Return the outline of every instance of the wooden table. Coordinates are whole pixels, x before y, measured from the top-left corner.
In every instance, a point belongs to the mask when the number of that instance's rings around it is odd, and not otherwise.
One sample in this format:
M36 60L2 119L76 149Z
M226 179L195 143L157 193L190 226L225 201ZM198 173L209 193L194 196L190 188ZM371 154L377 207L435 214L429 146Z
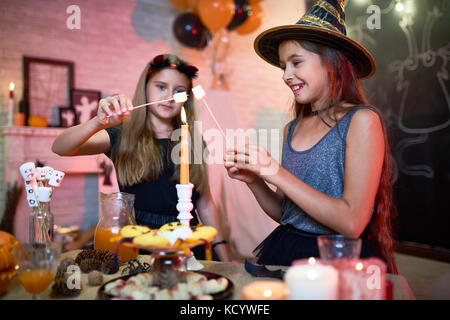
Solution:
M256 280L261 280L265 279L274 280L270 278L256 278L246 272L244 268L244 264L240 263L206 261L200 260L204 267L203 271L207 271L225 276L233 282L234 286L234 291L231 300L242 300L242 288L247 284ZM404 276L388 274L387 277L393 284L393 296L394 300L413 300L415 298ZM20 284L17 278L14 278L10 285L7 293L0 297L0 299L7 300L22 300L31 299L31 294L27 293ZM99 287L90 287L88 284L87 274L82 273L82 289L80 294L76 297L59 298L57 299L76 300L91 300L96 299L97 293ZM104 282L121 276L122 267L116 274L108 275L104 275ZM76 255L81 251L76 250L64 254L62 258L69 257L75 259ZM49 296L51 285L45 292L40 295L40 299L53 299ZM143 255L138 257L141 262L150 262L150 256Z

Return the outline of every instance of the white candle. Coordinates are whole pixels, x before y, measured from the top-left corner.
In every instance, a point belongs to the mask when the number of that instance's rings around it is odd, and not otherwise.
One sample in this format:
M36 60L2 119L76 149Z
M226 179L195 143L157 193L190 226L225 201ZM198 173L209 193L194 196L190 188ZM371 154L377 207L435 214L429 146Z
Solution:
M336 300L338 297L338 272L334 267L315 263L315 261L310 260L309 262L301 265L296 265L289 268L286 273L284 279L289 290L289 300Z
M9 97L8 116L8 125L11 126L13 125L14 104L14 90L15 86L13 82L12 81L9 85Z

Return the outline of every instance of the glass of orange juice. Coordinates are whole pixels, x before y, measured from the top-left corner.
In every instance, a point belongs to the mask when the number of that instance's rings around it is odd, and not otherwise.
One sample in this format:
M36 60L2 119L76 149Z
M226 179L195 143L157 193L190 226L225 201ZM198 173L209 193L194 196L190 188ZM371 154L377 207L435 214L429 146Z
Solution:
M31 294L33 299L37 299L41 293L45 291L54 279L60 256L62 247L60 243L35 243L33 244L22 244L13 248L13 254L15 259L17 276L19 281L26 291Z

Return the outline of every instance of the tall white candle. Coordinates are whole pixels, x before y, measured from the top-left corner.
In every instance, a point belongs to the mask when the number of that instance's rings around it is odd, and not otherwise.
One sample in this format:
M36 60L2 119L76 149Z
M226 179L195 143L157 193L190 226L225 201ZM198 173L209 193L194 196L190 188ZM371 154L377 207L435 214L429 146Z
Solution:
M15 87L13 82L11 82L9 86L9 96L8 115L8 119L7 117L8 122L7 125L12 126L13 124L14 105L14 89Z
M309 262L301 265L296 265L289 268L286 273L284 279L289 290L289 300L334 300L338 299L338 271L332 266L318 264L311 260Z

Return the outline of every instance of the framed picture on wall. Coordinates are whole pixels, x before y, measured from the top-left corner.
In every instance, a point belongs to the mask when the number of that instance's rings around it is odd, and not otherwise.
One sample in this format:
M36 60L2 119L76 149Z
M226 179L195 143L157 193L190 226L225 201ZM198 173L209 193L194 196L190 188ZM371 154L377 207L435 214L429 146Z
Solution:
M97 115L98 103L101 98L101 92L96 90L76 89L71 89L71 105L75 111L76 118L75 120L75 124L83 123L89 120Z
M23 56L24 94L26 122L28 125L28 118L32 116L39 116L45 118L49 125L57 125L52 118L52 108L59 106L69 106L70 100L70 91L74 85L74 62L36 57Z
M65 128L71 127L75 125L76 116L74 108L70 107L59 107L59 126Z

